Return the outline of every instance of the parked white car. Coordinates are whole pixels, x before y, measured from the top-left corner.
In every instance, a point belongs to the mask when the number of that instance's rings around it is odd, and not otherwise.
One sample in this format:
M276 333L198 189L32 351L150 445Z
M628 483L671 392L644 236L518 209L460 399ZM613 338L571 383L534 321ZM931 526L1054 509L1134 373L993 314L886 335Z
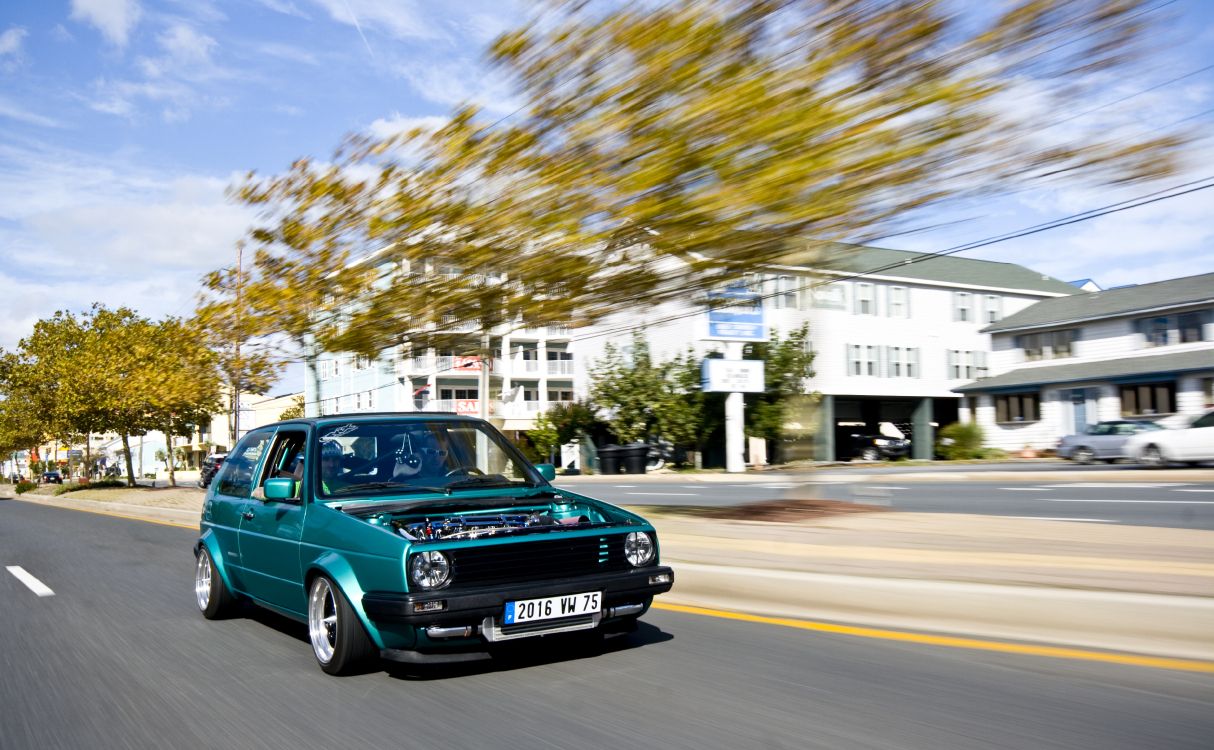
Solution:
M1214 460L1214 411L1210 411L1193 420L1189 427L1161 430L1136 434L1127 440L1124 447L1125 454L1147 466L1158 467L1174 462L1199 463Z

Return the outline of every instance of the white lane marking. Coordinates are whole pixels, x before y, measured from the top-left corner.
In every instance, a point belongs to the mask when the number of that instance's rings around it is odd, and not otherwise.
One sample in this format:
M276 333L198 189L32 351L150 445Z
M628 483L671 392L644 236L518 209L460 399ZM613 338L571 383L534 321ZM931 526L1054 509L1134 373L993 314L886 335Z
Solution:
M1176 492L1199 493L1214 493L1214 489L1183 489L1178 488L1171 490Z
M1176 504L1193 504L1214 505L1214 501L1192 500L1147 500L1125 499L1056 499L1052 498L1043 500L1049 502L1099 503L1138 504L1151 504L1155 505Z
M698 493L683 493L661 492L630 492L624 494L631 495L641 495L664 496L686 496L691 497L698 496Z
M20 581L39 597L46 597L53 596L54 592L39 580L19 566L7 566L6 570Z
M613 485L613 487L618 488L634 488L638 486L636 485Z
M1001 516L1008 518L1057 521L1080 522L1109 523L1117 523L1118 521L1111 519L1077 518L1073 517L1052 517L1030 516Z
M1007 491L1032 492L1044 492L1049 491L1048 488L1042 487L1001 487L1000 490Z
M906 490L909 489L905 487L893 486L879 486L871 486L870 489L877 490Z
M1118 489L1122 488L1141 489L1184 487L1189 483L1143 483L1121 482L1076 482L1068 483L1042 485L1046 488L1057 489L1085 488L1102 489Z

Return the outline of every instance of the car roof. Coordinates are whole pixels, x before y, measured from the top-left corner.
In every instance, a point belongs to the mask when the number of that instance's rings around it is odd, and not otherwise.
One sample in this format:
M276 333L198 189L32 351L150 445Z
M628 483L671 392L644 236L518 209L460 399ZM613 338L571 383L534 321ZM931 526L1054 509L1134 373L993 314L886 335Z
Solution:
M307 417L281 421L270 424L264 427L277 427L296 424L303 425L324 425L338 423L382 421L387 418L409 421L485 422L478 417L458 414L454 412L411 412L361 412L326 415L317 417Z

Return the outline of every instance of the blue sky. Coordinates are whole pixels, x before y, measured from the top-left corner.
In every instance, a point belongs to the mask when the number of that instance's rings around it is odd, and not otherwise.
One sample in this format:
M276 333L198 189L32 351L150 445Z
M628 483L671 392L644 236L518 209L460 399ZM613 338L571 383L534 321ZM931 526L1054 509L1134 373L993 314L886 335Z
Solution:
M473 100L497 117L517 108L508 90L485 72L480 53L493 36L524 18L524 0L429 2L415 0L8 0L0 11L0 289L0 347L13 347L37 319L59 308L83 309L94 301L130 305L151 316L190 313L201 274L229 262L251 215L225 198L224 189L246 171L278 172L299 156L328 157L347 132L384 130L399 121L442 116L458 101ZM1214 271L1214 190L985 249L970 256L1013 261L1068 280L1090 276L1109 286ZM1164 21L1156 33L1160 52L1139 64L1133 74L1104 81L1092 99L1070 103L1070 111L1099 110L1059 126L1079 132L1142 131L1189 118L1184 125L1208 132L1214 123L1214 68L1140 95L1142 90L1214 63L1214 2L1175 0L1153 14ZM1152 185L1119 190L1067 184L968 203L927 217L961 223L880 243L894 248L934 250L1149 192ZM1192 151L1181 174L1166 185L1214 173L1214 151L1207 140ZM1058 119L1032 96L1034 82L1026 80L1026 95L1008 106L1042 109L1042 119Z

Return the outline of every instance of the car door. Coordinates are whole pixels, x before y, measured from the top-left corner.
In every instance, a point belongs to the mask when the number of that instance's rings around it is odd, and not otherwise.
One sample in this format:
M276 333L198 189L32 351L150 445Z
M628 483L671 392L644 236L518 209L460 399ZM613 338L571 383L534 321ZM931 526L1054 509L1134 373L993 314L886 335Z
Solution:
M273 606L300 614L305 610L305 596L299 549L303 526L305 507L299 492L292 500L266 500L264 492L265 480L273 478L301 479L307 433L302 427L293 427L278 429L260 470L256 487L240 518L239 537L240 554L250 594Z
M273 435L273 430L257 430L250 433L238 443L219 470L212 482L204 508L203 521L211 525L232 584L238 590L247 591L247 583L240 551L238 536L242 514L246 512L261 460Z
M1178 460L1187 461L1201 461L1214 460L1214 412L1210 412L1195 420L1189 428L1176 431L1172 436L1175 447L1173 457Z

